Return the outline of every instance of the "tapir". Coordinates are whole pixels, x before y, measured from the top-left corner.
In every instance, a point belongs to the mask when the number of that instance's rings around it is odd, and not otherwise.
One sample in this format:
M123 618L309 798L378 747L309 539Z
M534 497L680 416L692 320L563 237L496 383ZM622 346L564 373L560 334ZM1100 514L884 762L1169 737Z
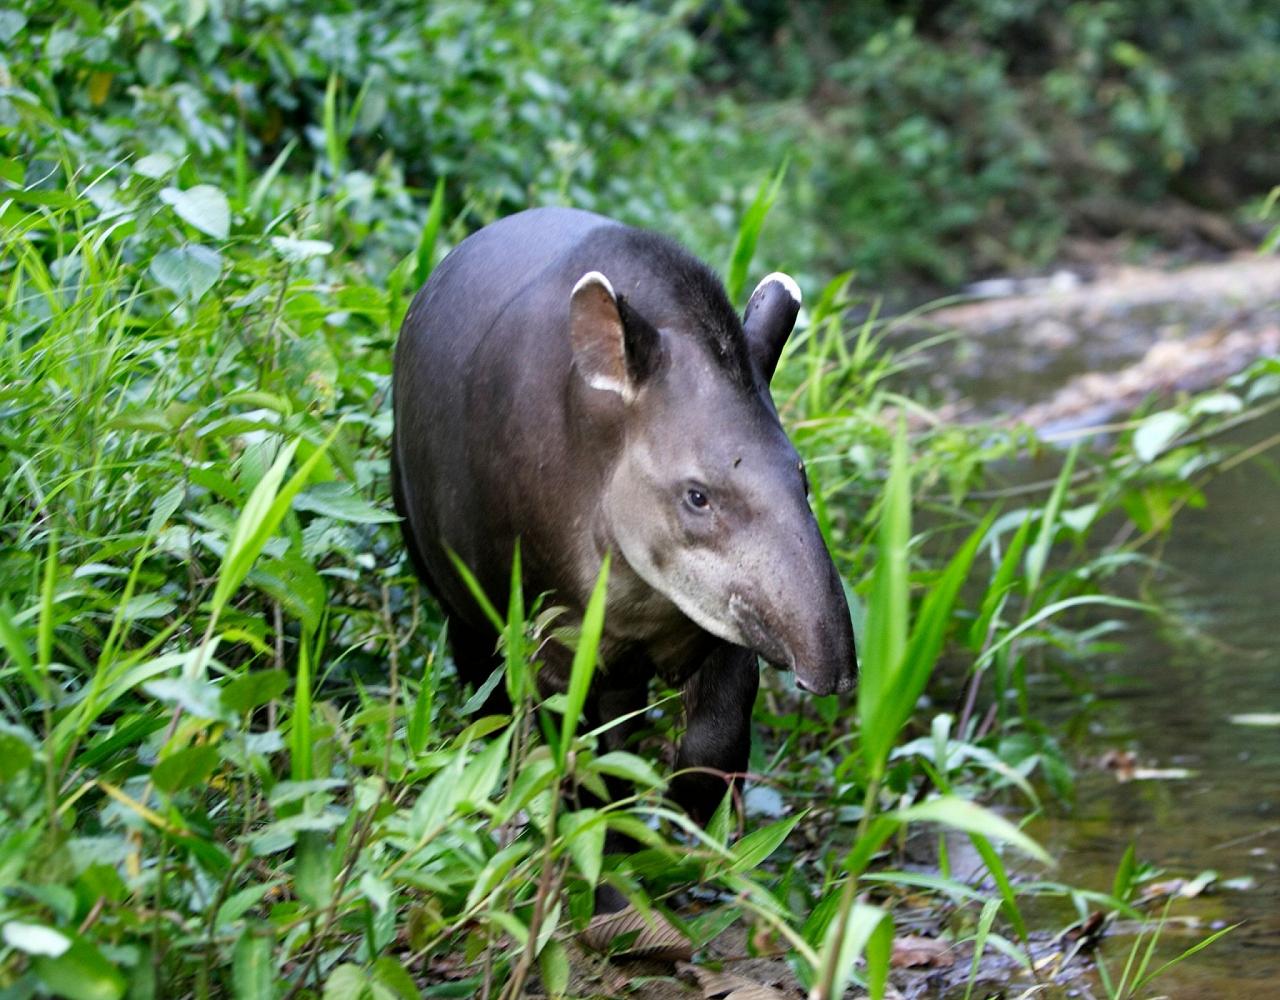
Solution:
M758 659L794 672L797 687L820 696L852 689L856 675L854 639L844 590L809 505L805 467L781 426L768 386L801 305L794 280L777 272L759 283L739 320L716 273L672 239L579 210L540 207L505 218L470 235L445 257L412 302L395 348L391 485L411 563L447 616L451 652L462 680L480 685L497 666L496 635L449 556L464 562L496 607L505 607L517 543L527 600L541 595L579 622L607 552L612 554L599 666L584 711L591 728L644 708L654 675L682 691L685 724L671 796L698 821L705 822L748 762L752 708L759 684ZM571 655L554 641L539 649L543 691L563 688ZM633 732L634 721L608 729L605 740L617 747Z

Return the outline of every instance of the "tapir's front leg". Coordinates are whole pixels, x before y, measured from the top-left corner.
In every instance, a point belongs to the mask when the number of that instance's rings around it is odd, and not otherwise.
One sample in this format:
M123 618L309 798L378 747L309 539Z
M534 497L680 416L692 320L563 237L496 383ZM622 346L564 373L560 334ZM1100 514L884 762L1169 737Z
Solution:
M750 748L752 711L759 684L759 670L756 654L743 648L724 643L711 654L685 684L683 690L686 730L677 758L677 771L692 768L710 769L677 774L672 783L671 796L700 824L706 824L723 798L728 786L723 774L740 774L747 769Z

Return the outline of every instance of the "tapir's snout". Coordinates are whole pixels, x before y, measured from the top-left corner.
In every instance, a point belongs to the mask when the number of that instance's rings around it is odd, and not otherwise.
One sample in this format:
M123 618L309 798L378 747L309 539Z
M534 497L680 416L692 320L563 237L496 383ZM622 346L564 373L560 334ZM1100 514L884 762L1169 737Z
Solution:
M810 622L810 628L818 634L812 635L809 642L800 643L791 661L797 687L807 692L820 696L851 691L856 684L857 672L855 644L847 605L842 588L821 619Z
M813 574L796 573L785 576L776 590L755 600L734 594L730 601L730 613L747 646L773 665L794 671L797 688L818 696L848 692L854 688L857 676L856 649L848 607L838 574L823 548Z

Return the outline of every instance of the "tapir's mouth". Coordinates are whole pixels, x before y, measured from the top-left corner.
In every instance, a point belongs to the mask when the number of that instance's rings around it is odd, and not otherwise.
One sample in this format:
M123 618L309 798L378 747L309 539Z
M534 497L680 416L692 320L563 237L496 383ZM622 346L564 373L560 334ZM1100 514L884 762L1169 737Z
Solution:
M847 692L855 686L854 670L832 672L805 670L806 664L798 662L789 644L782 640L768 624L766 619L746 600L735 594L730 597L729 605L730 615L742 635L743 643L776 669L794 671L797 688L818 696Z
M744 645L751 649L773 666L785 670L794 669L795 659L788 647L766 623L764 618L748 601L735 594L730 597L729 606L730 614L742 637Z

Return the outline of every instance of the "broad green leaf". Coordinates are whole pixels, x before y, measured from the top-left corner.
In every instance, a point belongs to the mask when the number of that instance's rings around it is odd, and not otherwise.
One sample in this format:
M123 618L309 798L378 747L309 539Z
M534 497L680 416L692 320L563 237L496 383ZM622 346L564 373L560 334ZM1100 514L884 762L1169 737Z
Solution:
M172 207L179 217L203 233L219 240L228 238L230 227L230 206L226 195L218 187L208 184L201 184L185 190L169 187L160 192L160 199Z
M625 779L650 788L661 788L665 786L665 780L647 760L625 751L611 751L591 761L587 766L587 770Z
M484 747L467 762L454 793L456 802L469 804L474 807L488 801L497 783L505 771L509 761L509 749L513 731L513 727L507 727L500 736Z
M191 677L155 679L142 685L144 691L160 701L178 706L187 713L198 718L224 721L228 717L220 702L220 690L211 683Z
M471 909L506 878L509 872L531 852L533 846L526 840L517 840L498 851L487 863L475 880L469 892L466 903L466 909Z
M210 248L196 244L190 244L165 250L155 256L148 270L156 282L180 298L198 302L218 282L223 266L223 259L220 254Z
M568 988L570 977L570 963L566 950L559 940L551 940L539 955L539 966L545 990L553 1000L563 996Z
M47 926L17 921L6 922L0 935L7 945L29 955L42 955L55 958L61 955L71 947L73 941L61 932Z
M333 878L330 863L330 836L323 831L305 830L297 834L294 871L295 888L298 896L306 905L317 911L327 906L332 898Z
M455 751L447 765L434 775L417 799L412 809L409 827L412 837L422 838L439 829L447 823L461 797L460 781L468 758L464 750Z
M215 927L222 927L233 923L238 920L281 884L278 879L251 886L229 896L218 909L215 919Z
M573 859L575 866L590 886L594 887L598 881L603 859L606 829L605 817L597 809L583 809L573 813L561 815L558 822L559 833L569 854Z
M219 752L215 745L205 744L186 747L164 757L152 768L151 776L155 786L167 793L171 794L204 782L219 761Z
M28 768L34 760L37 747L37 742L34 735L24 728L0 720L0 780L10 780Z
M322 1000L362 1000L369 995L369 981L363 969L353 964L345 963L331 970L325 979Z
M278 698L288 689L289 678L285 671L277 669L265 670L249 670L234 679L221 690L220 699L224 708L245 716L254 709Z
M135 162L133 168L136 173L150 179L161 179L173 171L177 165L177 161L171 155L161 152L149 154L141 157Z
M373 964L372 973L374 984L383 988L396 1000L420 1000L422 995L411 976L397 958L391 955L383 955Z
M360 891L375 909L380 912L384 912L391 908L393 900L393 890L391 886L371 872L367 872L360 878L359 885Z
M271 1000L276 996L272 939L252 928L246 928L237 941L232 958L232 983L236 1000Z
M84 939L75 939L67 949L57 956L37 955L32 959L32 967L41 983L53 993L68 1000L117 1000L124 995L126 984L120 973L94 946Z
M1150 463L1173 442L1190 424L1190 419L1185 413L1169 410L1153 414L1143 420L1134 432L1132 442L1135 455L1141 462Z
M327 605L328 593L325 581L309 560L291 550L276 558L261 559L253 568L248 577L248 583L280 602L284 611L299 620L308 632L313 632L318 628Z
M326 241L275 236L271 238L272 247L287 261L297 263L324 256L333 252L334 246Z
M363 498L351 484L334 480L315 484L299 494L293 502L294 509L312 512L344 522L365 524L392 523L400 520L393 512L376 507Z

